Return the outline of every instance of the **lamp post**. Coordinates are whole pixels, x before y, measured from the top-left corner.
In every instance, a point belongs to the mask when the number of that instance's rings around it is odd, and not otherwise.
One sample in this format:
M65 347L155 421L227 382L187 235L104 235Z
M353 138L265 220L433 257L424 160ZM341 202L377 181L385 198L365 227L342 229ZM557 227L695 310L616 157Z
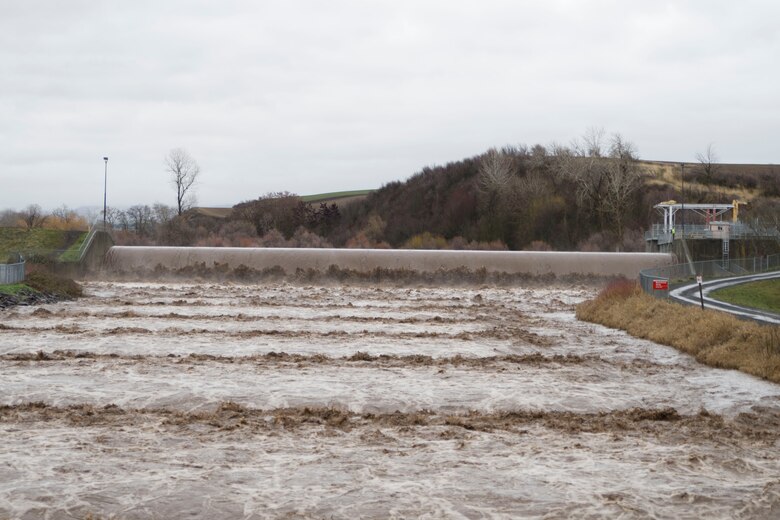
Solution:
M106 229L107 205L107 167L108 157L103 156L103 159L105 164L104 175L104 197L103 220L103 224L104 232Z
M684 177L684 167L685 163L681 163L681 185L682 207L681 213L682 225L682 235L683 241L685 238L685 200Z

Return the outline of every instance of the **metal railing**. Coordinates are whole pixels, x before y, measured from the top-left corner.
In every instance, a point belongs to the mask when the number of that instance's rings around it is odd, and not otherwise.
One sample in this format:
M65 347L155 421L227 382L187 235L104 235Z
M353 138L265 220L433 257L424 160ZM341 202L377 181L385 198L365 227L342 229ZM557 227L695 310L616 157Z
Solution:
M725 278L769 271L780 270L780 254L775 254L758 257L703 261L685 263L650 269L640 271L639 280L644 292L657 297L668 297L669 289L672 285L676 285L695 280L696 276L701 276L706 280Z
M676 239L721 239L725 238L732 239L759 238L780 238L780 230L755 223L751 225L739 222L741 223L730 223L722 229L712 229L711 225L698 225L688 224L676 227L674 235L661 224L653 224L650 230L645 233L645 240L657 240L659 245L669 243Z
M21 262L10 264L0 264L0 285L21 283L25 278L25 260L19 261Z
M98 231L107 231L109 228L108 224L104 221L98 220L91 226L87 235L83 241L78 251L78 261L81 262L90 246L95 236Z

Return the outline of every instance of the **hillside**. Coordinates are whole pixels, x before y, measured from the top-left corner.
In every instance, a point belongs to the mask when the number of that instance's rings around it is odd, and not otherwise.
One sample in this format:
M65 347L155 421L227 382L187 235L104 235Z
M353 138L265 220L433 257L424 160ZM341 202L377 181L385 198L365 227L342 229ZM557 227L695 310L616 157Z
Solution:
M300 196L299 199L305 203L314 204L324 204L329 205L335 203L342 207L353 202L364 200L367 196L375 190L351 190L353 191L333 192ZM194 207L189 210L191 214L219 219L225 219L230 217L233 211L234 207Z
M640 164L649 177L648 184L676 186L680 187L682 170L685 170L685 182L694 190L709 190L725 196L738 194L742 200L749 201L757 197L780 197L780 166L769 164L715 164L710 179L706 179L702 165L698 163L675 163L671 162L642 160Z
M404 181L391 182L379 189L300 196L287 192L270 193L237 204L231 208L195 208L180 218L156 221L153 215L137 230L130 218L127 226L114 233L119 245L168 245L296 247L503 249L521 250L644 251L644 233L659 217L653 205L671 199L690 202L730 202L736 199L750 203L739 210L742 220L760 219L767 226L780 226L780 170L772 165L747 165L678 163L637 160L633 146L615 135L607 148L593 150L582 147L508 147L440 166L426 167Z
M509 158L511 174L499 190L492 192L482 184L486 173L480 171L487 154L450 163L446 165L425 168L405 181L390 183L343 211L341 226L329 238L334 244L343 245L352 237L363 233L376 242L385 242L392 247L402 247L426 233L441 237L440 243L503 242L511 249L519 249L644 250L643 232L658 218L651 206L666 199L683 200L680 163L635 160L625 166L626 170L633 168L640 181L624 197L609 199L616 186L610 186L609 158L598 158L602 165L586 172L580 168L592 167L593 158L553 155L536 146L532 149L506 149L500 152ZM729 202L735 199L751 202L744 211L743 218L770 218L780 212L780 168L773 165L712 165L708 176L701 163L685 163L685 200L692 202Z
M0 227L0 261L4 261L11 253L22 253L25 257L40 256L48 257L61 254L70 248L78 245L79 241L86 236L86 232L80 231L69 231L37 228L29 229Z

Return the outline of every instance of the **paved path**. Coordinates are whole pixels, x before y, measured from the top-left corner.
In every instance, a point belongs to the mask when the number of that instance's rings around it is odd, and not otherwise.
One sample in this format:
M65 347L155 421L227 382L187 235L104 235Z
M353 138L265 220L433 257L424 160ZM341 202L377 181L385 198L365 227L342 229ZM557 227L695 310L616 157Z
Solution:
M731 313L743 317L766 323L780 325L780 315L766 311L735 305L717 300L709 296L710 292L722 288L740 284L769 279L780 278L780 272L771 272L709 281L705 281L702 285L702 290L705 307ZM692 283L670 291L670 296L678 301L695 305L701 305L698 283Z

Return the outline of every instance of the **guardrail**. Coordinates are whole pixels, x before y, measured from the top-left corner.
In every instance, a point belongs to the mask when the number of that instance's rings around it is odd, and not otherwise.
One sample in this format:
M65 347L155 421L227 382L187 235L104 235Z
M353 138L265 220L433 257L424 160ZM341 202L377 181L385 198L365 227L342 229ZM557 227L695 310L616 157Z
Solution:
M668 297L670 286L693 280L698 276L708 279L725 278L769 271L780 270L780 253L766 256L736 259L703 261L678 264L640 271L639 279L643 291L653 296L663 298Z
M21 283L25 278L25 261L24 260L13 264L0 264L0 285Z

